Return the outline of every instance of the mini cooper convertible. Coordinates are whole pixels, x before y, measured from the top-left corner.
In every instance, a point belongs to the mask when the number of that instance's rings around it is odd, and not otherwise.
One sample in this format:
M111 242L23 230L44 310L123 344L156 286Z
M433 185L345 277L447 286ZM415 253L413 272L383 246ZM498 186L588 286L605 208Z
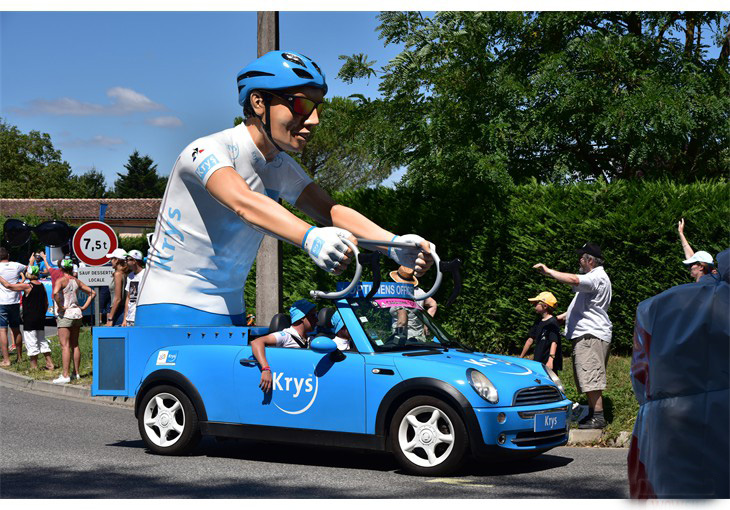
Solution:
M386 451L391 452L406 471L423 475L444 475L458 468L468 452L479 458L527 458L567 443L571 405L557 375L541 363L512 357L474 352L446 333L413 297L413 286L399 283L359 282L361 267L358 261L354 282L338 293L315 295L332 299L319 311L319 333L305 349L267 347L267 358L272 369L273 389L265 394L259 387L261 372L248 344L251 339L269 333L270 327L94 327L94 375L92 395L135 397L135 413L143 440L152 452L168 455L181 454L193 448L202 435ZM326 330L333 312L341 315L352 339L350 348L341 352ZM274 331L287 326L287 316L278 315L272 323ZM398 314L408 313L409 328L396 327ZM433 294L442 277L439 269L437 282L428 294Z

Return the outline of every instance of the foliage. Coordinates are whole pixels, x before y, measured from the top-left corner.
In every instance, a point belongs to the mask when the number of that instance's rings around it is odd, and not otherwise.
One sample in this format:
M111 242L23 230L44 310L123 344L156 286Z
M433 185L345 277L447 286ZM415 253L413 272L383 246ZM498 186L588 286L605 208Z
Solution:
M5 198L103 198L108 195L104 175L94 168L81 175L72 174L70 165L61 159L61 152L53 147L49 134L32 131L27 134L21 133L18 128L7 123L0 119L0 153L4 156L0 160L0 197Z
M121 248L128 252L132 250L139 250L143 255L147 255L149 248L149 244L146 235L153 230L151 229L145 229L142 235L133 235L118 236L119 244Z
M455 177L478 160L483 168L507 173L518 184L535 177L542 182L590 178L671 178L686 182L703 177L726 176L730 165L730 93L728 67L728 13L711 12L440 12L429 18L413 12L381 12L380 36L389 44L401 44L406 48L381 70L383 99L360 106L372 116L376 110L394 129L375 137L376 156L384 161L408 167L407 178L413 181ZM346 61L338 76L347 82L367 74L362 68L371 64L357 54ZM710 33L713 46L721 48L720 58L710 58L705 36Z
M391 174L395 167L375 156L371 143L374 134L389 129L381 115L369 116L369 110L358 107L358 101L334 96L331 100L326 98L319 125L314 130L314 135L301 154L295 157L312 178L326 190L333 191L379 184Z
M157 172L157 166L148 155L140 156L139 151L135 150L130 156L127 164L123 165L128 173L117 173L118 177L114 184L114 198L161 198L164 194L165 189L167 182L167 177L159 176Z
M443 185L424 190L408 184L397 189L375 188L335 193L334 200L358 210L377 223L398 234L417 232L436 244L442 260L462 259L463 292L453 306L440 308L438 318L448 331L481 350L518 355L535 316L526 299L548 289L558 298L558 312L564 312L573 296L569 287L532 271L531 266L540 261L555 269L573 273L578 272L575 250L588 240L599 243L606 257L606 270L612 282L613 299L609 312L613 325L612 353L625 354L631 352L634 315L638 303L672 286L691 282L676 231L678 219L686 219L686 236L693 247L715 254L728 247L730 236L730 185L724 181L706 181L683 185L668 181L631 181L541 185L534 181L525 185L497 187L493 181L475 181L452 190ZM317 270L302 250L284 243L284 306L307 295L314 288L329 290L352 274L353 268L338 279ZM253 272L247 282L246 301L250 311L255 308L255 281ZM450 277L435 297L442 304L452 290ZM395 268L390 260L383 260L382 278ZM424 288L431 286L434 276L432 271L422 279ZM570 353L566 342L563 352Z
M51 381L62 374L62 360L61 347L57 335L48 337L51 349L51 355L55 368L53 371L42 370L45 365L45 357L41 354L38 355L38 365L42 369L36 370L31 370L29 360L27 354L27 350L23 348L23 356L21 362L15 362L16 355L13 351L10 355L10 359L14 363L8 367L3 368L31 378L35 380ZM93 375L92 371L93 367L92 340L91 328L87 327L82 327L79 336L79 347L81 351L81 363L79 372L80 380L72 380L70 384L90 385L92 380ZM91 307L96 306L92 303Z
M94 168L81 175L76 175L70 176L76 190L75 196L70 198L105 198L109 196L109 194L106 188L106 183L104 175L99 171Z
M393 165L382 159L374 156L373 140L390 128L384 118L375 109L365 108L360 105L370 102L361 96L351 98L334 97L325 101L320 120L320 124L314 128L312 137L301 154L292 155L310 176L321 186L329 192L374 185L378 184L388 178L394 169ZM233 120L234 127L243 123L244 119L239 116Z
M61 160L61 153L53 147L49 134L33 131L26 134L0 119L0 173L0 198L51 198L72 196L76 188L71 178L71 169L68 163Z
M607 426L602 435L602 441L607 442L617 437L621 431L632 431L638 412L639 406L634 394L630 378L631 356L623 356L609 355L606 372L607 380L607 385L603 395L604 415L607 421ZM564 362L564 368L559 374L568 398L583 405L587 405L586 395L578 392L575 384L571 357L565 357Z

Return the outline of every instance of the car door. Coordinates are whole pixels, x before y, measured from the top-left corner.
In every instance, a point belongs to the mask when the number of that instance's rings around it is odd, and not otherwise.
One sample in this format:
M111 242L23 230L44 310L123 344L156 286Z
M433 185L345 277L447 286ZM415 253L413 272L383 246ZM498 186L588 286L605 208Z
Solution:
M261 374L259 366L252 355L250 347L244 347L238 362L234 364L236 400L238 404L241 423L247 424L359 433L365 433L365 410L364 357L358 353L344 353L344 359L335 362L331 354L321 354L307 349L266 347L266 356L272 371L273 389L265 395L259 387Z

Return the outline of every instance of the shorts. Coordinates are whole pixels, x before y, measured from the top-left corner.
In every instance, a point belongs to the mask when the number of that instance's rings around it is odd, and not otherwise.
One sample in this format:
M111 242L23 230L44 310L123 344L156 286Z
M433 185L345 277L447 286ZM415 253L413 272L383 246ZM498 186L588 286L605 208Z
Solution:
M0 305L0 327L4 328L8 327L15 328L19 328L21 323L20 314L20 303L14 304L8 304Z
M606 368L610 343L591 336L584 336L573 340L573 349L572 356L574 377L577 389L581 393L603 390L606 388Z
M57 328L67 328L78 327L82 326L82 319L73 319L57 317L56 322L57 320Z
M46 339L44 330L23 330L23 338L27 353L28 356L36 356L40 353L50 353L51 351L48 340Z

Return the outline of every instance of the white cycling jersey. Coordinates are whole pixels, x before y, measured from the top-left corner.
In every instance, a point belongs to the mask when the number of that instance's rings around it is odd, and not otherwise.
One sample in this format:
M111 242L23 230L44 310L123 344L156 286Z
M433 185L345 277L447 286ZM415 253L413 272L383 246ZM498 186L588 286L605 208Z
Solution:
M223 167L233 167L253 191L264 194L275 200L281 198L294 205L303 189L313 181L287 153L280 152L268 163L256 146L244 124L235 127L196 140L185 148L179 156L170 175L159 213L148 256L149 264L141 284L138 306L157 304L179 304L214 314L233 315L244 313L244 285L264 234L256 230L211 196L204 186L214 172Z

